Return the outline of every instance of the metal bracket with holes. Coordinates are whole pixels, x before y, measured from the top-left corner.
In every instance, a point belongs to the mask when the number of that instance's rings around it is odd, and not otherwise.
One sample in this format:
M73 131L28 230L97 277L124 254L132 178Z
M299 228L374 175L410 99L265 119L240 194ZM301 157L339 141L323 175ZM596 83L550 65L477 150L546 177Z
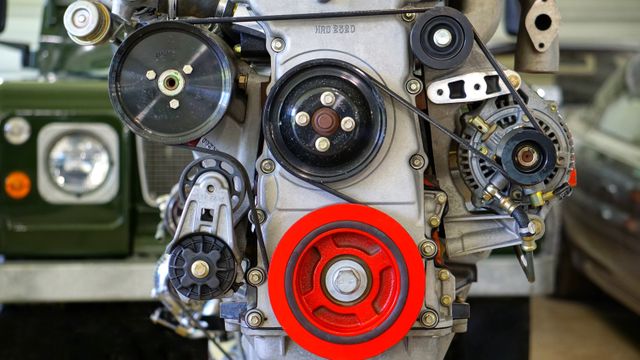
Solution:
M496 71L488 71L484 72L475 72L449 78L431 83L427 89L427 95L430 101L437 104L465 103L479 101L509 93L509 90L499 77ZM521 78L517 72L510 70L505 70L505 74L516 90L520 88Z

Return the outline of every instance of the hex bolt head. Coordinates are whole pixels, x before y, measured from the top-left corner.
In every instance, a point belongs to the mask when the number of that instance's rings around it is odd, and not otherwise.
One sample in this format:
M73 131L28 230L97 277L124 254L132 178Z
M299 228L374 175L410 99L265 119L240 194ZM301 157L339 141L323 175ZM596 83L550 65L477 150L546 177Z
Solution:
M407 92L413 95L420 93L422 90L422 82L416 79L411 79L406 82L405 87L407 91Z
M418 170L424 167L425 165L425 160L423 156L419 154L414 154L410 159L410 164L413 169Z
M441 269L438 273L438 279L442 281L446 281L450 279L451 274L448 270L444 269Z
M438 322L438 316L435 312L431 310L428 310L423 312L420 318L420 321L422 325L428 328L432 328L436 326Z
M517 89L518 88L520 87L521 83L521 79L518 75L514 74L512 74L508 76L508 80L513 87Z
M408 22L413 22L416 18L416 13L405 13L401 15L403 21Z
M438 249L436 243L432 240L427 239L427 240L422 241L419 246L420 251L422 256L427 258L431 258L435 256L437 253Z
M446 203L447 199L447 195L443 193L441 193L436 196L436 200L438 204L443 205Z
M440 300L440 302L443 306L447 306L447 307L451 305L453 300L451 296L447 295L443 295Z
M448 46L452 43L453 39L453 35L452 34L448 29L442 28L437 30L436 30L433 36L433 40L436 46L443 48Z
M169 103L170 108L175 110L179 108L180 104L179 100L175 99L172 99Z
M315 146L316 150L320 152L324 152L328 151L331 145L330 141L328 138L324 137L319 137L315 142Z
M263 224L266 220L266 213L261 209L256 209L256 210L258 221L259 224ZM252 211L249 211L248 217L250 222L255 225L255 217Z
M333 281L333 285L336 290L341 293L345 295L352 294L359 288L360 284L360 278L355 269L348 267L338 270Z
M202 260L198 260L193 262L190 269L193 276L199 279L203 279L209 275L209 266L207 262Z
M275 169L275 164L273 160L269 159L266 159L261 162L260 167L261 171L265 173L265 174L269 174L272 173Z
M271 43L271 47L273 51L277 53L282 52L285 48L286 45L284 40L280 38L274 38Z
M247 276L247 282L251 285L255 287L256 287L264 283L265 279L265 273L262 269L258 268L253 268L248 271Z
M190 65L186 65L182 67L184 68L182 69L184 74L189 75L193 72L193 67Z
M155 80L155 79L157 76L156 72L153 70L148 70L146 73L146 78L149 80Z
M250 328L257 328L261 326L264 320L264 317L262 313L258 310L251 310L246 314L245 319L245 320L247 324Z
M436 215L434 215L430 217L428 221L429 225L433 228L435 228L439 227L441 222L440 218Z
M302 127L306 126L310 123L310 119L311 119L309 114L305 112L301 111L302 112L298 112L295 116L295 121L298 126L302 126Z
M341 120L341 126L342 130L346 132L350 132L354 130L356 126L356 124L355 120L351 117L346 117Z
M325 106L331 106L335 104L336 98L335 94L332 92L328 91L321 94L321 103Z

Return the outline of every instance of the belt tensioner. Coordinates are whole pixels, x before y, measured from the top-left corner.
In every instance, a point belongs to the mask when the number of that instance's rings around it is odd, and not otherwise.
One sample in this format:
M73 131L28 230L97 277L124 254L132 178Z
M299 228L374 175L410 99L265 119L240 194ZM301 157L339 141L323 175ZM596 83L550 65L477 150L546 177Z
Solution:
M302 218L289 229L280 242L272 258L269 275L269 294L275 316L292 340L316 355L331 359L348 358L368 358L381 353L402 339L416 320L424 299L425 283L424 266L415 242L399 223L381 211L362 205L342 204L319 209Z

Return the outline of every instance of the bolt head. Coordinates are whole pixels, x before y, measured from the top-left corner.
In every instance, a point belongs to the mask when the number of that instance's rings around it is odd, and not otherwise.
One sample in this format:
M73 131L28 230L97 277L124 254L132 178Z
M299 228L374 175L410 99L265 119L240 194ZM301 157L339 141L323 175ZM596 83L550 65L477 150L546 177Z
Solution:
M433 40L436 45L437 46L443 48L448 46L452 43L453 39L453 35L452 34L448 29L442 28L437 30L436 31L433 36Z
M149 80L155 80L155 79L157 76L156 72L154 70L150 70L146 72L146 78Z
M441 304L445 306L450 306L452 303L452 297L448 295L443 295L440 300Z
M401 15L403 21L408 22L413 22L416 18L416 13L405 13Z
M422 90L422 84L419 80L415 79L410 79L412 80L407 81L406 86L405 84L406 89L410 94L414 95L420 93Z
M410 162L411 167L417 170L421 169L425 164L425 158L418 154L416 154L411 157Z
M203 279L209 275L209 266L207 262L202 260L198 260L193 262L190 269L193 276L199 279Z
M255 286L261 285L264 281L265 276L264 272L261 269L255 268L251 269L250 269L247 275L247 280L250 285Z
M175 110L179 108L180 104L179 100L175 99L172 99L169 103L170 108Z
M190 75L193 71L193 67L190 65L185 65L183 68L183 73L188 74L186 75Z
M324 152L328 151L331 145L330 140L325 137L320 137L315 141L315 146L316 150L320 152Z
M443 269L438 272L438 276L439 280L444 281L450 280L449 279L451 274L448 270L444 269Z
M249 312L246 317L246 321L249 326L253 328L259 327L262 323L264 319L262 315L259 311L255 310Z
M437 246L434 241L430 240L426 240L420 243L420 250L421 254L425 257L430 258L436 255L437 253Z
M310 116L308 113L304 112L298 112L295 116L295 121L298 126L303 126L301 127L307 126L310 122Z
M341 126L342 130L346 132L350 132L354 130L356 126L356 124L355 120L351 117L346 117L341 120Z
M336 290L345 295L351 294L357 290L360 286L360 278L355 269L348 267L338 270L333 281L333 285Z
M447 199L447 195L443 193L441 193L437 195L436 200L438 204L442 205L446 203Z
M271 43L271 47L273 51L278 53L279 52L283 51L285 48L285 43L283 39L279 38L274 38Z
M335 104L336 98L334 93L329 91L322 93L321 98L321 103L325 106L331 106Z
M439 217L435 215L429 218L429 225L433 228L437 228L439 225L440 227L440 222L441 222Z
M515 88L519 88L521 84L521 80L519 76L514 74L508 76L508 79L511 85Z
M272 173L275 169L275 163L270 159L266 159L262 161L260 167L262 171L266 174Z
M430 310L428 310L423 313L420 319L420 323L421 322L423 326L430 328L434 327L437 323L438 321L438 317L436 313Z

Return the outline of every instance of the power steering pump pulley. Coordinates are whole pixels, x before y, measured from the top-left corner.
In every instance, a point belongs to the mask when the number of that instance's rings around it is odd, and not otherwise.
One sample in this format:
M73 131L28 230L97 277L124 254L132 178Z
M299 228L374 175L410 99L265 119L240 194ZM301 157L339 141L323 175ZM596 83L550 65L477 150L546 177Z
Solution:
M329 206L310 213L293 225L286 233L273 254L269 276L269 294L275 315L289 336L300 345L319 356L336 359L347 358L367 358L381 353L404 337L416 320L424 298L425 280L424 267L415 243L402 226L389 216L370 207L349 204Z
M118 49L112 61L109 76L110 98L115 110L127 125L138 135L146 139L167 144L181 144L198 138L208 133L221 120L229 105L235 77L235 72L228 47L222 40L191 25L175 22L158 22L141 28L129 36Z
M291 70L276 83L268 97L263 116L263 130L270 149L280 164L289 171L300 177L322 183L338 181L352 176L364 168L376 155L384 139L386 127L386 115L383 99L366 75L356 68L343 62L328 60L316 60L301 65Z

